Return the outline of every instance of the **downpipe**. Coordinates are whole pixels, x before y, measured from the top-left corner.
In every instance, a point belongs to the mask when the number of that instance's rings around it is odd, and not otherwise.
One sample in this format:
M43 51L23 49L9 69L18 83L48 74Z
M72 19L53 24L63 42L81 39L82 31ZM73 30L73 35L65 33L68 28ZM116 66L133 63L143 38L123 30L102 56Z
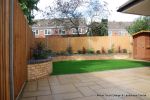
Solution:
M14 16L14 0L10 0L10 12L9 23L10 21L9 26L9 55L10 55L9 59L9 63L10 69L9 67L10 71L9 70L10 74L9 72L10 78L10 100L14 100L15 99L14 94L14 48L13 50L14 46L13 44L14 42L14 35L13 37L14 33L13 27L14 21L13 22Z

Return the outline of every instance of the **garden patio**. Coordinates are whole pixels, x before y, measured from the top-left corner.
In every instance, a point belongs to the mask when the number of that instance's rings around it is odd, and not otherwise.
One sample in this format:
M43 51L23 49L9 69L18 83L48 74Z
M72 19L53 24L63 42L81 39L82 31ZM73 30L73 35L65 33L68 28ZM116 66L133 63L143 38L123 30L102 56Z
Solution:
M56 75L47 77L37 80L28 82L23 92L22 97L20 100L149 100L150 98L150 85L149 87L150 82L149 78L150 74L150 68L148 67L144 67L140 68L136 68L117 70L98 72L96 72L80 74L60 75Z
M91 65L96 69L87 69L89 70L84 69L84 73L77 72L65 73L55 72L56 70L59 71L55 65L65 67L58 64L64 57L61 58L59 55L64 55L64 50L68 49L69 52L71 47L67 47L70 42L66 42L67 46L63 48L62 52L56 52L55 49L59 49L54 47L54 57L59 59L48 59L47 55L48 49L39 53L46 55L48 63L41 65L39 63L35 64L34 68L40 67L39 69L42 73L43 76L37 79L32 80L28 80L29 66L28 61L33 58L33 53L35 58L40 58L36 54L42 48L38 48L34 54L33 51L35 44L33 33L30 26L28 25L28 21L26 17L25 17L17 0L1 0L0 5L1 9L0 10L0 53L0 100L149 100L150 98L150 62L146 62L144 61L140 62L134 61L125 63L120 61L119 65L113 61L113 63L110 63L109 66L106 66L100 63ZM120 59L120 56L110 56L114 50L114 46L110 37L107 45L104 49L105 44L101 47L99 46L90 48L92 47L88 43L86 48L82 46L74 51L78 52L77 56L70 59L81 60L91 60L91 55L97 56L93 60L104 60L103 56L103 54L106 60L115 58ZM125 47L126 41L117 41L120 39L115 39L118 43L122 43L123 47L118 44L117 49L114 53L126 54L122 56L124 57L128 56L132 53L126 51L133 50L131 49L132 42L128 41L127 44L129 44L129 48L127 50ZM89 63L93 61L86 61L85 63L81 63L76 67L80 67L82 69L86 66L90 67ZM53 66L54 70L53 75L47 75L51 73L46 70L52 70ZM97 65L105 66L101 70L97 69L99 66L95 66ZM45 63L45 59L40 59L42 64ZM65 71L69 67L73 67L69 65L63 70L60 71ZM92 48L96 48L94 52L96 52L94 55ZM68 53L64 56L72 57ZM57 60L56 61L52 67L53 60ZM34 66L30 66L32 70L36 71L36 70L32 68ZM86 54L86 49L89 49L87 53ZM93 38L93 40L99 41L97 38L97 40ZM60 40L57 40L61 45ZM104 51L106 47L108 50ZM91 37L88 41L92 40ZM40 76L40 72L39 74L37 70L38 75ZM66 40L72 40L67 38ZM113 47L110 49L107 47ZM127 37L128 40L131 39ZM72 63L70 63L75 67ZM85 56L90 55L87 57ZM53 46L56 47L56 45Z

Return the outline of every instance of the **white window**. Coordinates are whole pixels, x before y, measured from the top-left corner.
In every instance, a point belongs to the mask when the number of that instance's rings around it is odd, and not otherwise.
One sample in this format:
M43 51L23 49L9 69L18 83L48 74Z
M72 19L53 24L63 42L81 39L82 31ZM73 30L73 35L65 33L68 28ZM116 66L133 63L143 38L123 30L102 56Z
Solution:
M60 29L59 32L59 34L63 35L67 34L66 33L64 29Z
M33 30L33 32L35 35L39 35L39 30Z
M77 34L77 29L73 28L73 30L72 28L73 34ZM78 28L78 32L81 34L82 33L82 29L80 28Z
M45 31L45 35L51 35L51 30L50 29L46 29Z

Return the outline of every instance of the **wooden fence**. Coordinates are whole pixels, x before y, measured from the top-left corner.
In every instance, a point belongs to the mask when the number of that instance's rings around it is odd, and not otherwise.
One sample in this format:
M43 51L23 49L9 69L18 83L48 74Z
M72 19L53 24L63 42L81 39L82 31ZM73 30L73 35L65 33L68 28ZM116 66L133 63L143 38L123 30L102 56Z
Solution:
M13 33L14 39L14 43L13 41L14 47L14 58L13 56L14 62L13 62L14 64L13 66L14 70L14 93L15 98L17 97L24 83L26 82L27 78L27 60L30 59L30 49L32 46L33 40L32 31L28 24L28 23L18 3L18 0L14 0L14 25L13 30L14 28L14 35ZM0 49L1 47L0 52L0 100L10 100L10 85L12 85L8 82L10 82L9 77L9 60L10 56L9 51L9 45L10 47L9 40L10 36L9 35L9 26L10 22L9 17L10 13L9 2L11 0L1 0L0 3Z
M97 50L101 50L103 47L107 53L108 49L111 49L113 45L116 52L119 48L120 46L120 49L127 49L127 51L132 52L132 37L128 36L95 36L91 37L54 37L40 38L36 38L36 43L41 42L45 43L45 44L47 47L49 49L56 52L65 51L68 46L71 46L73 51L73 52L77 52L78 50L82 50L83 46L86 49L92 49L96 52Z

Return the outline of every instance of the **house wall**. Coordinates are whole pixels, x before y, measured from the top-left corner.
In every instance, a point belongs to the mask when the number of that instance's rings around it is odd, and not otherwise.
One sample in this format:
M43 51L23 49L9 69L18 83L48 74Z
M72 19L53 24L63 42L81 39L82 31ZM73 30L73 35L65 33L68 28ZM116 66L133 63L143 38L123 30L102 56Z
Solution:
M148 48L150 45L150 37L149 33L141 33L139 34L138 34L134 36L133 37L133 54L134 52L133 57L136 59L145 59L150 60L150 48Z
M51 30L51 34L48 36L55 35L69 35L74 34L73 31L73 29L71 29L65 30L65 34L62 34L58 31L61 29L51 28L50 27L44 28L45 27L41 28L40 27L38 28L37 26L36 28L32 28L32 30L39 30L39 34L37 36L35 33L35 38L45 38L46 37L45 32L46 29L50 29ZM82 32L82 33L79 34L85 34L86 32L86 28L81 28Z

